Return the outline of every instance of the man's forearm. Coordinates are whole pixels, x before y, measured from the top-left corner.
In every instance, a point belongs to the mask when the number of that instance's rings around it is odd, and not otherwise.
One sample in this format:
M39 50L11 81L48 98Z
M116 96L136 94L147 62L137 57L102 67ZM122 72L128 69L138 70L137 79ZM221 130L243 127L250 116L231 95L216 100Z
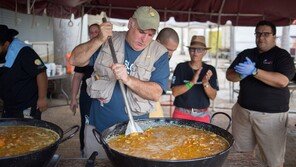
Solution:
M70 64L73 64L71 65L82 67L88 64L89 62L90 57L97 51L102 44L106 41L108 37L112 36L112 24L109 22L105 22L100 25L100 31L99 35L98 35L89 41L74 48L73 52L72 50L72 55L70 59Z
M93 38L93 39L85 43L79 45L75 47L71 53L70 61L70 65L71 64L75 66L82 67L88 64L91 57L99 48L103 43L95 38Z
M268 85L272 86L273 87L282 88L287 86L289 82L289 79L284 75L280 73L276 72L272 72L266 71L259 69L257 75L254 76L255 78L263 82Z
M47 76L45 72L42 72L38 74L37 77L38 94L38 98L46 98L48 85L48 81Z
M84 75L85 74L81 73L75 72L74 76L73 77L72 82L71 97L72 99L76 99L77 95L79 91L80 85L82 78Z
M163 91L160 85L154 82L144 81L142 81L136 78L130 76L130 78L128 82L126 83L125 84L135 93L141 97L148 100L157 101L159 100L161 96Z
M232 69L228 69L226 72L226 79L229 81L233 82L237 82L241 80L240 75L237 73Z

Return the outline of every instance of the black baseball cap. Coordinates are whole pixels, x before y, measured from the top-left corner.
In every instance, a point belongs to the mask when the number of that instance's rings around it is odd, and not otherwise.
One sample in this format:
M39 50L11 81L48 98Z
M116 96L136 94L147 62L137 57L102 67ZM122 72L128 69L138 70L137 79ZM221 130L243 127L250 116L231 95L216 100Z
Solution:
M6 25L0 25L0 44L6 42L8 39L13 37L17 35L18 34L20 33L18 31L13 29L9 29Z

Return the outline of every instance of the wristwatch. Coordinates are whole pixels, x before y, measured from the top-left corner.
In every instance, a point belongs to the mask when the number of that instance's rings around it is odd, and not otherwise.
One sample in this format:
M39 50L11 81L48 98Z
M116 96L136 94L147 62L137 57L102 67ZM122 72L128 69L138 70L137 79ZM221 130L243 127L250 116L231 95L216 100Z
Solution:
M252 73L253 77L254 76L258 74L258 68L255 68Z
M203 88L208 88L210 86L209 83L207 83L203 85L205 87Z

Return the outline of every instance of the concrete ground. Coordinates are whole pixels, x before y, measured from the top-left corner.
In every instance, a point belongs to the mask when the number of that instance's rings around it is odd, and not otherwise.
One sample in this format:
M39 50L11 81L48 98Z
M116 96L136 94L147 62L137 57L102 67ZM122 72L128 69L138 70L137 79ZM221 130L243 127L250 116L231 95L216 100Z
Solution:
M75 115L71 112L68 105L67 106L66 101L62 96L59 98L50 100L50 107L47 111L42 114L42 119L52 122L56 124L65 130L75 125L80 125L80 118L79 109ZM219 81L220 89L218 92L217 98L211 108L213 113L221 111L226 113L231 114L231 108L236 100L237 94L231 90L238 87L238 85L234 85L228 82L225 78L225 68L222 67L217 69ZM288 125L289 129L287 145L286 160L285 167L292 167L296 166L296 161L295 157L296 153L296 126L295 128L296 120L296 91L291 98L290 107L292 112L289 113L289 121ZM66 141L60 145L57 151L57 154L61 155L62 158L81 158L79 142L78 133L73 138ZM229 165L232 166L238 167L255 166L260 166L257 160L250 154L242 154L231 152L228 158L232 163L237 165ZM173 110L173 106L169 106L170 102L170 96L165 94L162 98L163 108L165 117L170 117ZM223 128L225 128L227 125L225 117L221 116L214 120L213 124L215 124ZM229 163L225 162L224 166L228 166ZM57 105L61 105L57 107L52 107Z

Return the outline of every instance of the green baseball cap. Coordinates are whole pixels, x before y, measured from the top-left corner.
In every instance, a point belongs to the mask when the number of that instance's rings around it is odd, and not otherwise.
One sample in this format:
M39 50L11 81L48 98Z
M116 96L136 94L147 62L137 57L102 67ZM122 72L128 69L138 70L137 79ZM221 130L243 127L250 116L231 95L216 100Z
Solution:
M154 9L150 6L141 6L143 7L139 7L134 13L132 17L136 19L139 27L140 29L145 30L151 29L158 30L160 19L159 13Z

